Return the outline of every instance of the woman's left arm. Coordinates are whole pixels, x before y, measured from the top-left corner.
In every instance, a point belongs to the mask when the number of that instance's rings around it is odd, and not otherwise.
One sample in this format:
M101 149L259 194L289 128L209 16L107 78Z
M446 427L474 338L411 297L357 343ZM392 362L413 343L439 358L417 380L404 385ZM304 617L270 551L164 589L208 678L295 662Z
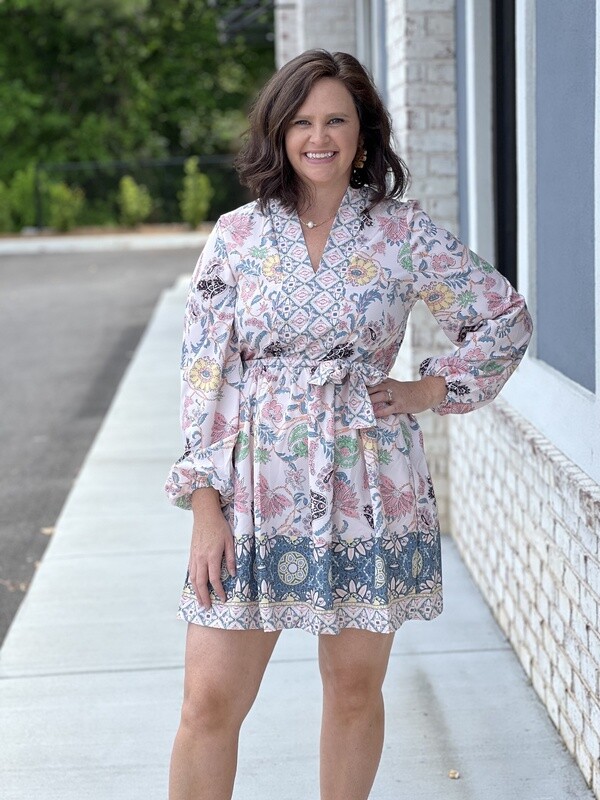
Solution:
M524 299L498 271L470 250L449 232L439 227L415 204L409 217L412 262L416 293L426 304L447 336L457 348L453 353L426 358L419 367L422 378L443 378L446 385L445 395L432 408L438 413L465 413L486 404L496 397L523 357L532 334L532 321ZM441 384L438 380L437 388L432 385L431 390L439 392ZM423 386L423 395L428 393Z

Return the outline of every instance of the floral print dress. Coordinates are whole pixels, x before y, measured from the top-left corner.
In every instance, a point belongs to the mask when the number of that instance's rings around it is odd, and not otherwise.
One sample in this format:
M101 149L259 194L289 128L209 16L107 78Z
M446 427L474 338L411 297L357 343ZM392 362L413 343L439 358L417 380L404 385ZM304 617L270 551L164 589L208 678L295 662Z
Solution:
M440 538L434 493L424 454L422 435L414 415L397 413L376 420L367 389L387 378L401 345L412 305L421 297L456 348L446 356L426 359L420 373L446 378L447 398L434 411L441 414L468 412L492 400L521 360L531 335L531 320L523 299L497 271L432 221L416 202L386 201L369 210L368 190L348 188L337 215L317 271L311 265L297 214L289 212L273 200L264 214L256 201L219 218L194 271L186 310L182 365L182 425L186 442L185 453L173 467L165 487L171 501L189 509L191 492L200 487L215 487L234 535L237 573L233 578L223 569L226 603L211 593L213 608L203 610L186 580L178 615L189 622L230 629L263 628L266 632L295 626L316 633L336 634L345 627L392 633L407 619L432 619L442 611Z

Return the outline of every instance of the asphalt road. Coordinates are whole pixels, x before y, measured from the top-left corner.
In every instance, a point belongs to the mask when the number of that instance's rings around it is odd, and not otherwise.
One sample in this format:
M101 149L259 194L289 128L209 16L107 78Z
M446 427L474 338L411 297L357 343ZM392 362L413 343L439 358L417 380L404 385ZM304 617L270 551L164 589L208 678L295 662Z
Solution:
M194 249L139 252L109 252L0 257L0 527L0 644L23 598L51 536L60 511L162 290L172 285L180 274L191 272L198 254Z

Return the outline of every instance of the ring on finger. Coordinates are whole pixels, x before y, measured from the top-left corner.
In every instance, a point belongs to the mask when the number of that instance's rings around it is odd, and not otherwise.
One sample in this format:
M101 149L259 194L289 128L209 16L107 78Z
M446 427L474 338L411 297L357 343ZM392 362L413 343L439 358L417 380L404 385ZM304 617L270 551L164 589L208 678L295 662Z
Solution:
M391 389L388 388L387 390L388 400L387 399L388 404L392 404L393 400L393 397Z

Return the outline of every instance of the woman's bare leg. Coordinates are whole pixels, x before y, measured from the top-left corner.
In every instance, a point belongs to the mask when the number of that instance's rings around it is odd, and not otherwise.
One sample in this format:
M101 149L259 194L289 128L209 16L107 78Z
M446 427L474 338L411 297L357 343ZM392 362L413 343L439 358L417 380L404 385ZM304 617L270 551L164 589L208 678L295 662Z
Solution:
M264 672L280 633L266 633L261 630L243 631L230 631L189 624L186 648L184 696L180 726L175 739L171 761L169 799L175 800L231 800L236 769L239 729L257 694Z
M384 708L381 690L387 667L394 634L376 634L364 630L344 629L337 635L320 635L319 640L319 660L323 686L323 713L321 733L321 800L367 800L380 760L384 735Z

